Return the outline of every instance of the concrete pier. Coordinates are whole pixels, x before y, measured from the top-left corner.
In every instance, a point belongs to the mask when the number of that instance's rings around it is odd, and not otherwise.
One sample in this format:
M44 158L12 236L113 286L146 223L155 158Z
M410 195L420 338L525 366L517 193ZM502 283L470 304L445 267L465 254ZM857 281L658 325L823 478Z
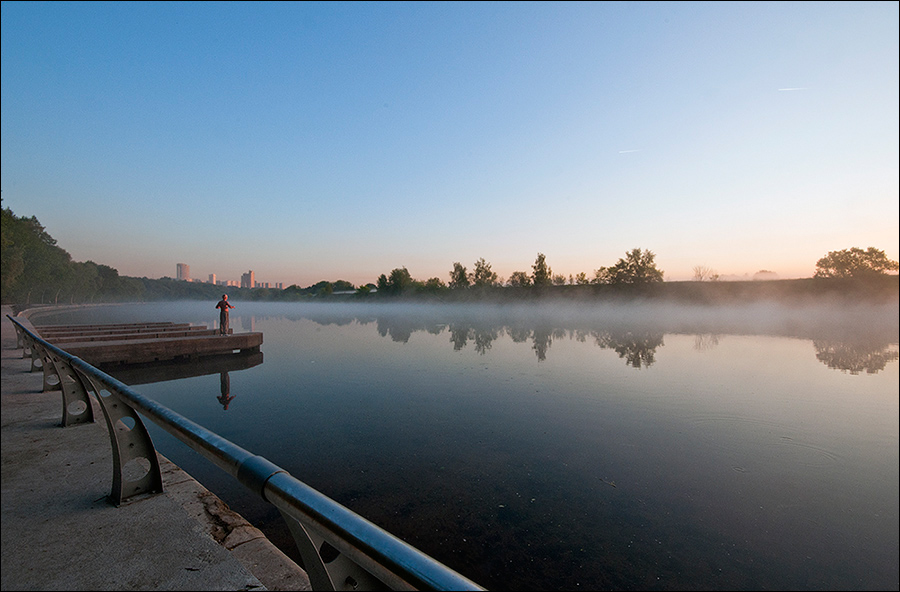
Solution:
M0 497L2 536L2 590L310 590L307 574L281 552L263 534L187 474L160 455L165 492L113 508L106 500L112 481L112 455L104 421L64 428L60 427L60 391L42 392L42 373L30 371L30 362L16 346L16 331L6 315L13 311L5 305L2 309L2 381L0 385L2 408L2 491ZM95 417L103 417L95 401Z

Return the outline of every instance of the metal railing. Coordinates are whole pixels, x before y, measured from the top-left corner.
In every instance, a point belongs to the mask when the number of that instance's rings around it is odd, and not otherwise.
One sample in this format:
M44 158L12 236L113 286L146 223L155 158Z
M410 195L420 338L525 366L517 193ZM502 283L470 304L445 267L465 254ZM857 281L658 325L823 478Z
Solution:
M156 450L139 414L144 416L234 477L242 484L276 507L289 527L314 590L416 590L484 590L480 586L305 484L265 458L255 455L133 390L127 385L39 337L30 322L7 315L16 327L19 347L23 348L23 357L32 357L32 372L41 369L44 375L44 391L61 389L63 404L62 426L70 426L94 421L90 394L98 402L106 421L113 453L113 485L109 500L115 505L164 491Z

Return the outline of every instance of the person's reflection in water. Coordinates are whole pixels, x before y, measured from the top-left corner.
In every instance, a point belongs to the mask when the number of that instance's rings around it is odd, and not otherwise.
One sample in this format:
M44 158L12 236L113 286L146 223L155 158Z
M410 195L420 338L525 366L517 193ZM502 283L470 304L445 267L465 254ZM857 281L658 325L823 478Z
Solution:
M228 372L222 372L220 375L220 385L221 395L217 399L223 406L227 411L230 401L236 397L230 394L230 378Z

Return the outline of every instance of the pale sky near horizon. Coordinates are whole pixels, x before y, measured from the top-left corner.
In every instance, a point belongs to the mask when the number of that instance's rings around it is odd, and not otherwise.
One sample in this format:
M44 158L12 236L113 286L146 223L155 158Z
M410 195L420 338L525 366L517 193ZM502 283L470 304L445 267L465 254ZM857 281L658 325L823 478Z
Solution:
M573 275L612 265L634 247L652 251L667 280L690 279L696 265L739 279L767 269L783 278L810 277L829 250L875 247L900 260L900 132L898 2L599 2L412 2L233 2L2 2L2 24L2 205L18 216L35 216L74 260L102 263L132 277L176 277L176 263L187 263L195 279L237 280L250 269L258 281L308 286L321 280L367 283L402 266L416 279L448 279L455 261L471 269L483 257L501 277L531 269L539 252L555 274Z

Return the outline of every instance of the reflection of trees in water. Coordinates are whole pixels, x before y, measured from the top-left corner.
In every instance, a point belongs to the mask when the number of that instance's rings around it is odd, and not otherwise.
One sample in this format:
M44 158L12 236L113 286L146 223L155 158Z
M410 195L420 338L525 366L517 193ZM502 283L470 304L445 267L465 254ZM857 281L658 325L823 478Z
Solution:
M722 333L715 327L732 327L727 323L715 324L716 318L690 324L677 317L661 322L657 319L617 318L601 325L566 319L558 323L542 314L540 310L523 315L518 310L509 315L468 315L442 309L439 314L427 309L401 309L382 314L370 310L364 313L299 315L321 324L343 325L354 321L360 324L376 323L379 334L396 342L407 343L415 331L426 331L434 336L449 330L451 346L459 352L472 340L476 352L483 355L492 348L494 341L505 332L514 343L530 343L539 361L545 361L554 339L569 338L584 343L590 338L601 348L614 350L631 368L645 368L654 364L656 350L661 347L665 333L694 334L694 350L707 351L718 346ZM885 344L893 343L895 330L890 323L881 323L876 336L871 326L848 322L852 315L838 322L832 316L801 332L795 324L779 323L778 327L790 327L789 336L814 340L818 359L830 367L857 374L863 371L874 373L884 369L887 363L898 359L897 349Z
M816 351L816 358L830 368L839 370L855 375L864 371L869 374L874 374L884 369L888 362L898 360L900 353L895 346L881 342L846 342L819 340L814 340L813 344Z
M475 351L483 356L487 350L491 349L493 341L497 339L499 335L499 330L492 328L484 328L480 329L475 329L474 334Z
M523 343L530 338L532 333L531 329L519 326L511 326L506 329L507 333L510 337L514 343Z
M532 337L533 343L532 348L535 352L539 361L544 361L553 339L554 332L551 328L545 327L539 327L534 329Z
M708 351L718 346L720 337L718 334L695 334L694 349L700 351Z
M459 351L465 347L470 337L474 335L474 331L469 325L460 325L451 323L449 327L450 336L450 340L453 345L454 351Z
M492 347L494 341L504 332L516 343L524 343L530 340L538 361L545 361L554 339L568 338L584 342L591 336L601 348L614 350L630 366L637 368L650 367L655 361L655 350L662 345L664 333L660 331L601 330L569 329L551 325L524 326L518 323L506 326L501 324L493 325L485 323L477 324L467 321L452 322L447 325L404 319L394 316L377 318L378 333L384 337L389 336L394 341L407 343L414 331L423 330L437 335L446 329L454 351L461 351L472 340L476 352L483 355Z
M618 331L614 332L606 331L592 332L597 345L605 349L612 349L622 358L626 360L627 365L638 368L651 366L655 361L655 353L657 348L663 345L664 334L660 332L648 331Z
M393 342L407 343L415 330L425 330L424 326L415 322L405 321L398 319L385 319L379 318L377 321L377 328L378 332L382 337L390 335Z
M588 337L590 336L591 332L585 329L574 329L571 334L573 339L577 340L578 342L585 343Z
M450 340L453 345L454 351L459 351L465 347L469 340L473 340L476 353L483 355L492 347L493 341L497 339L499 335L499 329L491 327L473 327L469 325L450 324L448 328L450 335Z

